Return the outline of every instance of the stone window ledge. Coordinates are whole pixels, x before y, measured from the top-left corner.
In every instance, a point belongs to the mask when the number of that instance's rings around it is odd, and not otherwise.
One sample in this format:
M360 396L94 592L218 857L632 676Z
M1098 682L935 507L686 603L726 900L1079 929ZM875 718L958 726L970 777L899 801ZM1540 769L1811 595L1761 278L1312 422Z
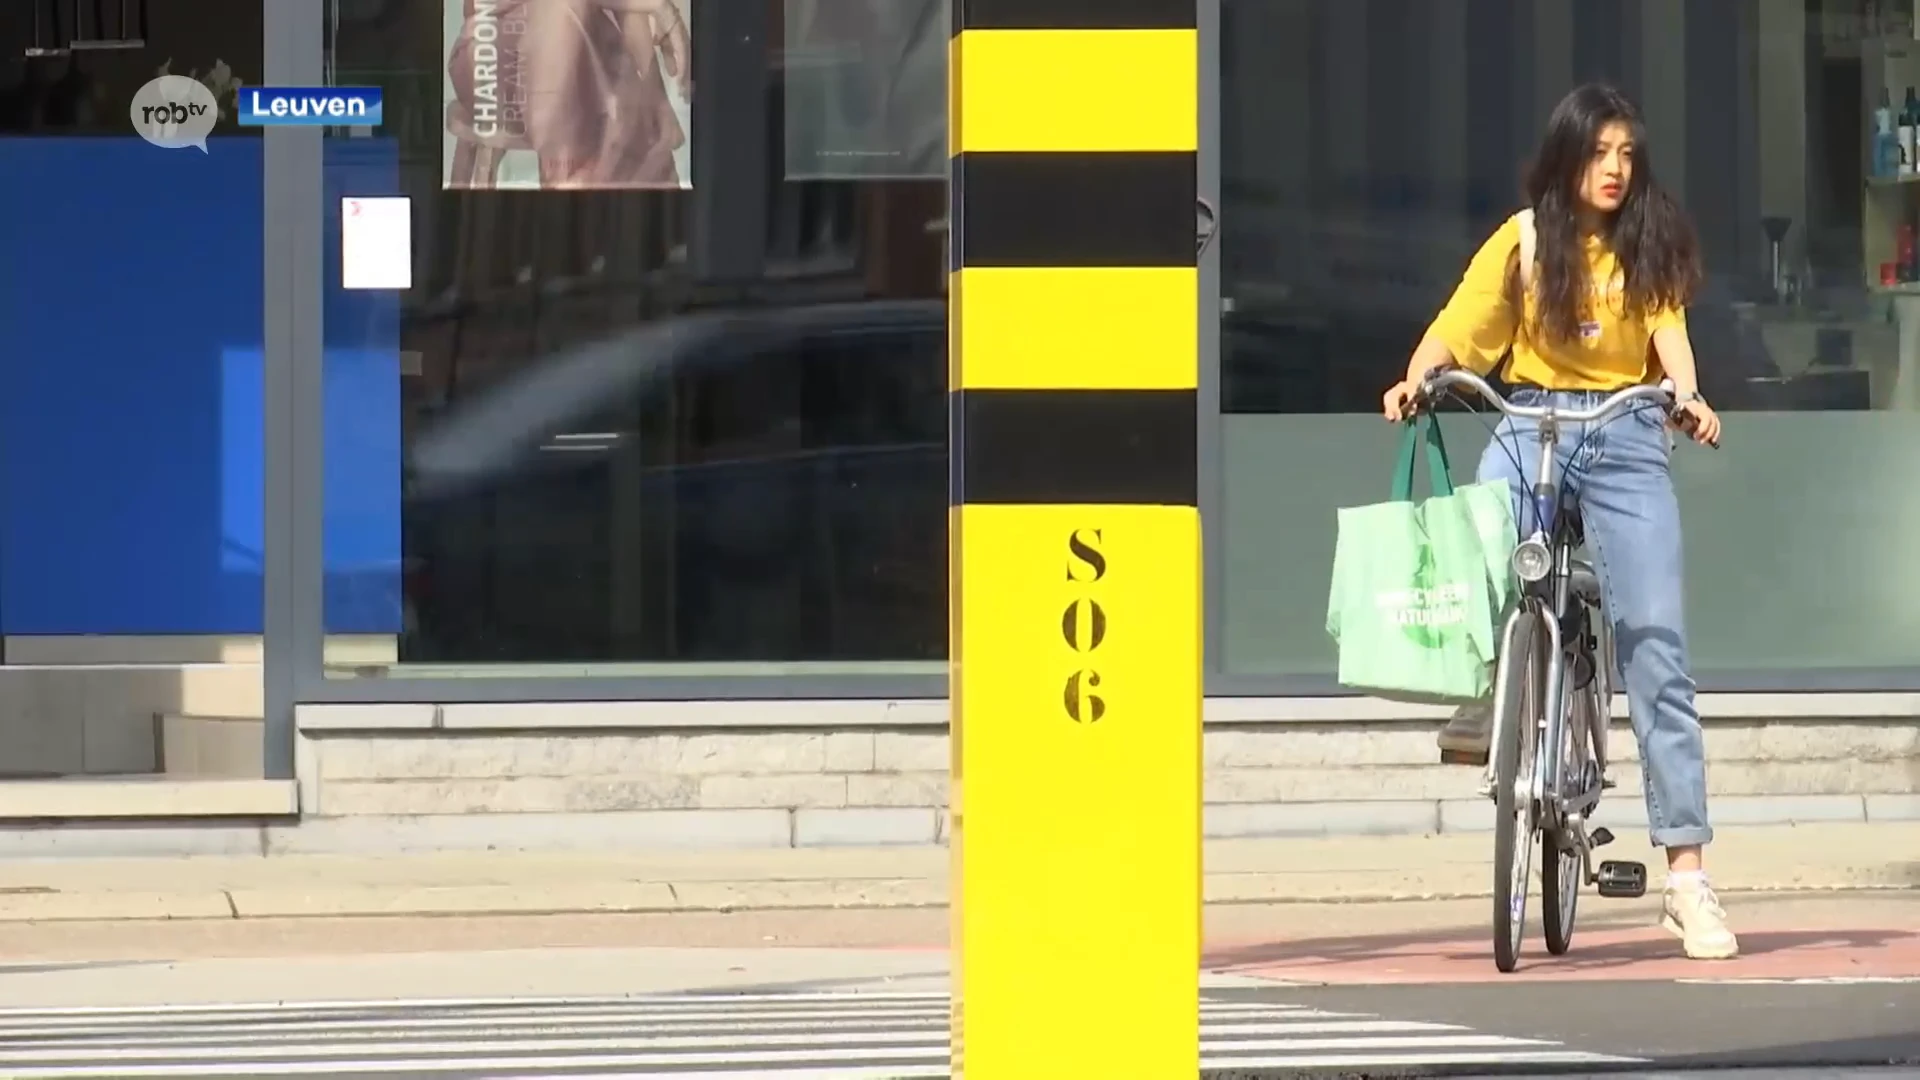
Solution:
M626 729L737 730L944 728L949 720L946 699L910 700L869 700L402 704L310 704L296 709L299 729L312 732L383 731L490 731ZM1401 704L1364 697L1305 697L1297 698L1209 698L1205 705L1205 722L1210 726L1243 724L1381 722L1431 723L1449 714L1448 708ZM1920 694L1904 693L1702 694L1699 706L1709 722L1725 719L1912 719L1920 716ZM1615 697L1615 718L1625 717L1625 698Z

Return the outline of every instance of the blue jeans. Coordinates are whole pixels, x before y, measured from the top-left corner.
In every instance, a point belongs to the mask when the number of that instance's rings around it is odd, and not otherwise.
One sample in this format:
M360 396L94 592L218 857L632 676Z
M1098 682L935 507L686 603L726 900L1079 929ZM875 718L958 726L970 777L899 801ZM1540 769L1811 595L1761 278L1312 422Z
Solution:
M1555 455L1561 490L1579 506L1610 621L1640 755L1652 844L1664 847L1702 845L1713 839L1706 804L1704 748L1684 634L1681 520L1669 466L1673 444L1661 409L1637 402L1601 424L1562 424ZM1481 460L1477 477L1483 482L1505 480L1516 494L1516 519L1522 537L1537 527L1530 494L1539 466L1538 423L1504 418ZM1539 407L1551 399L1557 409L1583 410L1597 406L1607 395L1590 392L1554 392L1520 389L1510 399L1517 405Z

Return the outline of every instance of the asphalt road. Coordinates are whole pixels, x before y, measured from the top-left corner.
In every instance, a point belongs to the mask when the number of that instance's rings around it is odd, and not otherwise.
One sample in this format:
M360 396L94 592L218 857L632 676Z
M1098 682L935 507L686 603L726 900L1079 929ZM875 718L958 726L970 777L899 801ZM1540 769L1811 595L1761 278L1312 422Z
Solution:
M0 1074L37 1076L382 1075L587 1075L828 1080L945 1076L946 989L945 912L773 912L738 916L307 920L157 924L51 924L0 926ZM1596 905L1569 957L1546 957L1533 933L1521 971L1501 977L1488 960L1482 903L1282 905L1212 909L1203 1032L1213 1077L1555 1074L1679 1077L1710 1070L1825 1066L1839 1071L1779 1075L1778 1080L1877 1075L1920 1076L1920 893L1730 897L1748 954L1733 963L1697 964L1678 958L1675 942L1652 929L1649 904Z
M17 1078L213 1076L340 1077L660 1076L692 1080L936 1080L949 1074L948 1000L944 992L859 989L664 993L641 996L392 999L373 992L362 999L0 1010L0 1074ZM1553 1075L1729 1075L1724 1070L1817 1066L1858 1069L1920 1063L1920 984L1746 985L1624 981L1562 984L1551 992L1520 985L1207 988L1201 1007L1203 1076L1211 1078Z
M1295 1003L1330 1012L1375 1014L1405 1020L1462 1025L1486 1034L1547 1040L1573 1050L1641 1060L1618 1068L1639 1072L1773 1067L1900 1068L1910 1077L1920 1068L1920 979L1902 982L1764 984L1623 980L1509 984L1481 982L1462 984L1259 988L1220 992L1240 1000ZM1213 1074L1273 1077L1279 1071ZM1430 1076L1447 1070L1429 1067L1411 1073ZM1594 1073L1591 1067L1569 1067L1561 1072ZM1532 1074L1553 1070L1548 1065L1521 1069ZM1455 1073L1482 1074L1489 1070L1463 1067ZM1396 1075L1390 1069L1356 1075Z

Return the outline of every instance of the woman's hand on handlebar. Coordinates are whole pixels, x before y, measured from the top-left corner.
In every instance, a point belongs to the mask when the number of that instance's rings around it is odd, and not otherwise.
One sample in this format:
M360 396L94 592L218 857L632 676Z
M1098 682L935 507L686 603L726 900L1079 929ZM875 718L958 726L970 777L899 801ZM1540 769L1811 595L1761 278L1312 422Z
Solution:
M1433 365L1418 379L1408 378L1395 384L1387 390L1382 399L1382 413L1389 422L1402 422L1410 419L1427 406L1423 393L1426 381L1444 373L1457 369L1459 365L1449 360Z
M1672 419L1675 428L1688 435L1699 444L1717 447L1720 441L1721 423L1716 413L1704 400L1695 399L1681 404L1674 410Z
M1390 422L1398 423L1411 418L1418 411L1419 401L1420 382L1413 380L1402 380L1388 389L1382 399L1383 415Z

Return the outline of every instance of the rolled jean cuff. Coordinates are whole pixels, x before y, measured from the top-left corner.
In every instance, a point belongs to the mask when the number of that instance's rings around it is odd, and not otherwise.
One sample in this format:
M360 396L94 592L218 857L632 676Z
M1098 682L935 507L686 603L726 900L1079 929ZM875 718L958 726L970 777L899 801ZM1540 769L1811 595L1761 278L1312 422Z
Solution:
M1713 829L1708 826L1674 828L1655 828L1650 831L1650 838L1653 846L1663 848L1702 846L1710 844L1714 836Z

